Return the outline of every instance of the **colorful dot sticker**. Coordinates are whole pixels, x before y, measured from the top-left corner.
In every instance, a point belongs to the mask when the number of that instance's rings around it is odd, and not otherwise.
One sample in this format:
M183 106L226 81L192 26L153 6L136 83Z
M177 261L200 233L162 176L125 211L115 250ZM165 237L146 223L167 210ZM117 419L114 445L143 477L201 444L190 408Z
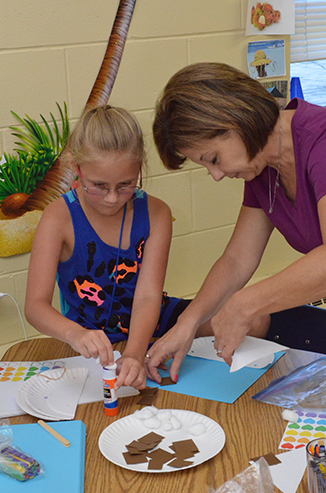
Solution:
M305 425L301 427L303 428L301 429L306 430L310 430L310 431L314 429L315 428L311 425ZM300 427L299 424L298 427Z
M315 433L314 433L313 437L316 438L324 438L326 436L325 433L319 432Z
M298 435L298 431L294 430L288 430L286 433L286 435L290 435L294 436Z
M304 438L300 438L296 441L300 444L301 442L301 444L305 444L309 443L310 440L308 438L302 437Z
M325 411L311 411L295 410L299 417L298 423L288 423L280 444L278 448L285 450L290 450L303 447L312 440L316 438L322 438L326 437L326 415Z
M300 427L300 425L296 423L293 423L289 424L288 428L291 429L299 429Z
M286 438L287 442L292 442L292 443L297 441L296 437L292 436L287 436Z
M60 368L65 366L63 361L56 361L34 362L5 362L1 361L0 368L0 382L16 382L25 381L38 373L40 373L50 369L55 369Z
M285 449L289 449L290 450L294 448L294 445L292 443L284 442L279 448Z

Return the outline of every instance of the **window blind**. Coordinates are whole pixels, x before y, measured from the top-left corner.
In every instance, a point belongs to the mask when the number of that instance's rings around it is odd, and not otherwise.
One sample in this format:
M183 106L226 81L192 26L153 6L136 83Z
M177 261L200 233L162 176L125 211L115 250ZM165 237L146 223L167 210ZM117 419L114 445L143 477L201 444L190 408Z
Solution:
M298 62L322 59L326 59L326 0L295 0L295 34L291 36L290 48L291 52L291 62Z

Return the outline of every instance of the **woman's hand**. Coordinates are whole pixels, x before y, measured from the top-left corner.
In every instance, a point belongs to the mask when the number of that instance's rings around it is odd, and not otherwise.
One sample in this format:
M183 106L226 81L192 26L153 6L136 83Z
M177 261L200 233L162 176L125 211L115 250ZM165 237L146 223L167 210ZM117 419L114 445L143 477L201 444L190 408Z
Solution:
M239 296L233 295L228 301L211 320L211 324L215 338L214 347L219 353L218 355L222 357L230 367L232 363L232 356L234 352L238 347L257 322L256 318L249 315L248 310L242 308L239 300Z
M101 366L113 365L114 361L113 348L106 334L101 330L86 329L80 326L79 325L79 330L74 328L69 334L67 338L67 341L73 349L86 358L99 358Z
M168 331L165 335L155 342L153 346L148 350L146 360L146 370L148 377L157 382L160 383L162 379L158 371L158 368L167 370L165 362L172 358L173 360L170 370L170 376L173 381L177 382L179 370L181 366L182 362L190 348L194 338L194 331L190 332L188 328L187 331L183 330L181 323L179 321L173 328Z
M115 385L115 390L117 390L123 385L127 386L131 386L137 389L144 389L146 386L146 374L144 365L134 357L126 356L122 355L117 361L117 371L118 377L117 381Z

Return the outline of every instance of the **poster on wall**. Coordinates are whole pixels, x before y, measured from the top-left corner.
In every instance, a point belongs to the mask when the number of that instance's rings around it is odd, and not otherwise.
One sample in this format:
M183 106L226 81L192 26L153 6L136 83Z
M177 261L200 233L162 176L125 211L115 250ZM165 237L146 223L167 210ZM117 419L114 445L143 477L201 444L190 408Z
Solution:
M284 39L275 39L270 41L260 41L248 43L248 57L247 55L248 63L249 73L252 78L259 79L263 79L271 77L286 76L285 57L285 44Z
M257 2L253 0L249 0L248 4L246 24L246 36L257 35L278 35L295 34L295 0L271 0L271 3L261 2Z

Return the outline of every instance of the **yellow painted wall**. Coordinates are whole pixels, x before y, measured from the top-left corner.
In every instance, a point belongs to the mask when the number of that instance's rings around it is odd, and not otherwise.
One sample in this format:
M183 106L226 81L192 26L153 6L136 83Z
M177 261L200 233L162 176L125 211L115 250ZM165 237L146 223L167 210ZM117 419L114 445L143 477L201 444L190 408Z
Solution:
M187 165L183 171L168 172L159 161L151 139L151 126L154 104L161 90L172 74L187 64L202 61L217 61L231 64L248 73L246 56L248 41L267 39L266 36L245 37L246 0L163 0L138 0L135 9L120 69L110 100L111 104L125 107L137 114L147 138L149 155L149 170L145 185L147 191L163 199L169 204L176 219L166 284L169 294L177 296L191 296L197 291L214 261L223 251L232 231L242 199L243 182L226 180L218 184L214 183L205 170L195 165ZM96 0L90 1L70 0L11 0L0 4L1 27L0 32L0 153L12 151L14 140L7 126L17 123L10 111L40 120L39 113L48 118L50 112L58 116L55 102L67 102L71 123L75 122L83 109L100 67L118 5L118 0ZM29 253L8 258L0 258L0 292L10 293L17 301L23 313ZM276 233L255 278L263 277L276 272L292 262L298 256ZM20 320L14 302L7 296L0 299L0 349L23 337ZM285 36L288 74L289 70L289 36ZM26 323L29 338L38 334ZM54 306L59 306L57 292Z

